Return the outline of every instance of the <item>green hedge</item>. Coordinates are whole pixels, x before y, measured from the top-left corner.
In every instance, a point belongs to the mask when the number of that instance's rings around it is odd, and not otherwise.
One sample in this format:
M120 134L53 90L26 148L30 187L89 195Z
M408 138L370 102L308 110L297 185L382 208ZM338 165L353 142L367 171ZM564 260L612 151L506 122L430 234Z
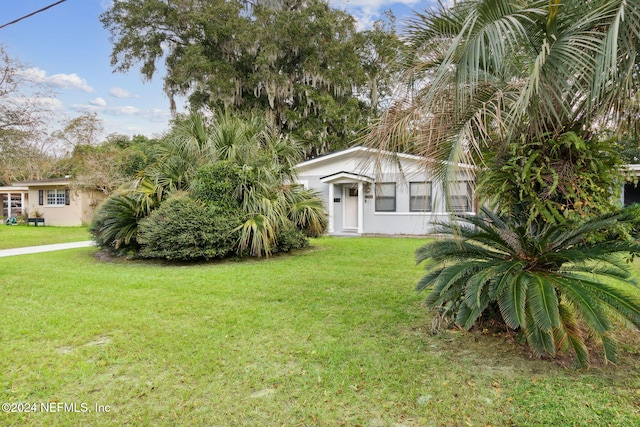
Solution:
M141 247L140 256L147 258L161 258L171 260L189 260L222 258L233 253L238 240L238 232L233 230L241 224L241 215L237 210L225 209L194 199L185 193L180 193L167 200L147 217L139 223L137 240Z

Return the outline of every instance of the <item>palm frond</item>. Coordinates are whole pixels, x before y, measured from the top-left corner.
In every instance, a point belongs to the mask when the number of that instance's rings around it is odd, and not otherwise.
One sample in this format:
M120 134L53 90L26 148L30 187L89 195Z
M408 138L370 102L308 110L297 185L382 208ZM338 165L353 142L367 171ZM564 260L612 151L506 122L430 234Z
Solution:
M556 343L555 345L553 330L549 328L542 328L536 323L530 310L526 310L525 313L526 322L523 328L527 342L537 355L540 356L545 354L556 355Z
M322 235L326 231L328 224L328 220L326 211L323 202L317 192L294 187L288 189L285 194L288 202L289 217L294 224L299 228L305 230L308 235L315 237Z
M456 316L455 320L455 324L468 330L474 325L476 321L483 313L487 307L490 301L489 297L485 294L481 296L481 297L477 305L470 306L467 304L461 304Z
M271 254L273 245L275 244L275 231L274 226L268 217L260 214L250 216L241 226L233 230L241 232L238 243L238 251L241 253L248 250L250 255L258 257L267 256Z
M621 314L628 320L632 322L636 327L640 327L640 300L635 293L627 292L619 288L597 280L589 280L582 275L567 273L564 275L569 277L571 282L574 283L574 288L580 286L584 293L587 292L592 295L591 299L596 299L602 303L605 304ZM568 281L565 279L561 281L565 286ZM606 329L602 329L602 333L606 332Z
M518 273L513 279L511 286L498 296L497 300L502 317L507 325L513 329L517 329L526 326L526 319L525 312L527 291L529 284L528 277L523 273Z
M574 278L566 278L562 276L555 276L554 281L556 285L567 299L571 302L574 309L578 312L589 328L596 332L597 334L602 335L611 328L601 308L598 300L595 296L589 289L585 289L584 284Z
M582 334L571 307L562 301L558 306L558 310L560 318L560 326L555 330L556 338L556 345L563 350L569 348L575 353L574 366L577 368L588 368L590 364L589 352L582 336Z
M544 274L533 274L529 273L529 285L527 289L527 303L531 316L537 328L544 330L551 330L559 326L560 317L558 311L559 303L554 286L547 280Z
M425 286L429 286L432 290L425 302L426 306L436 307L442 304L446 300L451 298L451 295L458 294L463 294L466 279L471 275L485 268L486 264L482 262L468 261L469 262L451 264L443 267L437 277L434 278L430 284L421 281ZM417 290L422 291L424 287Z
M602 335L602 344L603 346L605 359L609 362L613 363L617 363L619 352L615 341L606 335Z

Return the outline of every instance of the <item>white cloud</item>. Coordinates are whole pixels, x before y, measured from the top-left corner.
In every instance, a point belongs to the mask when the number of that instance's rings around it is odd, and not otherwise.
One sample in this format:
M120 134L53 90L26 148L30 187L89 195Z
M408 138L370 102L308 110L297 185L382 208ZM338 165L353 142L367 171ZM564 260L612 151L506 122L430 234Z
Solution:
M357 26L359 30L370 28L375 21L384 18L383 12L390 9L392 10L400 6L411 8L423 9L437 1L433 0L424 1L416 0L330 0L331 6L338 9L344 10L354 16L357 22Z
M101 0L101 6L103 10L106 10L112 7L113 5L113 0Z
M25 79L34 83L43 84L52 87L63 89L77 89L86 92L93 92L94 90L87 82L86 80L79 77L76 73L68 74L56 74L48 77L46 71L40 69L36 67L30 68L21 71L20 73Z
M53 110L60 111L64 108L62 103L59 99L50 97L43 97L41 98L37 98L33 99L35 103L51 109Z
M391 8L394 5L402 4L407 6L412 7L421 2L418 0L345 0L331 0L330 2L333 7L345 6L346 8L353 7L362 7L366 6L373 9L382 10Z
M155 109L142 109L131 105L123 106L113 106L109 105L101 98L97 98L86 104L76 104L71 106L72 110L86 112L94 112L106 115L118 117L134 117L142 122L147 121L155 123L166 123L172 118L171 114L168 110L153 108Z
M60 100L56 98L50 97L13 97L6 100L16 104L23 105L40 106L43 110L56 111L63 111L63 106Z
M138 97L132 94L127 90L122 88L116 87L114 87L110 89L109 94L114 97L117 98L136 98Z
M139 108L132 106L108 106L102 98L98 98L92 101L88 104L76 104L71 106L72 109L78 111L87 111L96 112L109 115L120 116L129 116L140 115L141 111ZM101 100L105 103L101 105L99 100Z
M166 123L172 118L171 114L168 110L156 109L146 110L143 116L150 121L156 123Z
M103 107L107 105L106 101L103 98L99 97L95 99L91 101L90 100L90 105L96 106L99 107Z
M113 106L115 107L110 107L104 110L106 114L119 115L138 115L142 112L139 108L132 106Z

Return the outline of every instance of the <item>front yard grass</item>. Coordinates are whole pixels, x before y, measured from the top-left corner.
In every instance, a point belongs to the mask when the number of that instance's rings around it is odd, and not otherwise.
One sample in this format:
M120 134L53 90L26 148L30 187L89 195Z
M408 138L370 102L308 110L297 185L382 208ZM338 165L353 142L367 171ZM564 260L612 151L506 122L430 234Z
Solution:
M87 231L87 227L68 227L46 226L9 225L0 224L0 249L4 249L51 244L91 240L91 236Z
M640 348L633 334L623 350L620 366L599 366L577 373L555 362L530 358L523 350L489 334L452 332L434 336L429 333L431 322L414 287L424 270L414 265L413 254L422 239L383 238L324 238L313 241L311 248L297 254L258 261L223 262L183 265L106 260L95 256L97 249L88 248L0 259L0 290L2 297L0 327L0 403L75 403L80 412L84 403L90 412L24 413L0 413L0 425L61 426L90 425L172 426L179 425L241 426L500 426L581 425L621 426L640 425ZM109 405L110 412L96 412L96 405Z

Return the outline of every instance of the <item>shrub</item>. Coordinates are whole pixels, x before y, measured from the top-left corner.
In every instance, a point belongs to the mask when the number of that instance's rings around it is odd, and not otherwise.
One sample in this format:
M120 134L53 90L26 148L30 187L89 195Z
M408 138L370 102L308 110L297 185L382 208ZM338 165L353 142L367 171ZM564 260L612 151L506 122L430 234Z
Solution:
M276 233L276 246L273 252L288 252L294 250L303 248L308 245L308 239L306 236L305 232L293 226L286 226L278 229Z
M191 186L195 198L215 203L219 207L226 207L235 208L239 206L239 200L240 196L238 193L243 183L242 170L239 166L228 161L223 161L203 166L196 171L195 179Z
M122 254L137 252L139 248L137 240L136 241L138 222L146 215L137 199L134 196L125 194L117 194L110 197L103 202L95 215L93 220L88 229L99 247L115 253Z
M220 258L227 256L233 252L239 236L235 230L241 222L241 217L238 211L209 204L195 199L184 193L177 193L166 201L139 224L138 241L141 245L140 256L148 258L162 258L172 260L190 260Z
M574 132L568 132L554 139L548 138L536 141L516 141L508 145L507 149L499 149L487 157L487 167L480 171L477 190L480 196L496 203L498 211L502 214L526 215L532 220L542 219L547 222L561 222L566 218L574 220L585 219L591 216L614 211L619 189L623 182L621 165L612 141L586 140Z

